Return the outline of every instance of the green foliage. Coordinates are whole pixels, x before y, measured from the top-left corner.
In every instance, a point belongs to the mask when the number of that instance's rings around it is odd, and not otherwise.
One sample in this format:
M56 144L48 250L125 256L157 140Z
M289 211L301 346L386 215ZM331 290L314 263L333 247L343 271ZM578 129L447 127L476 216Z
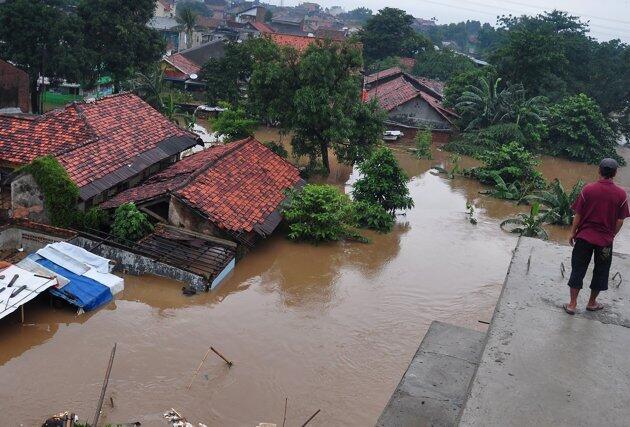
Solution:
M506 229L512 233L518 234L522 236L539 238L543 240L547 240L549 236L545 229L543 228L544 216L540 214L540 206L538 203L534 203L531 207L529 214L521 213L515 218L508 219L501 222L500 227L505 230Z
M615 150L616 140L615 134L609 125L596 102L583 93L568 98L551 107L548 123L549 131L547 149L552 155L560 156L575 160L591 163L598 163L602 158L609 157L617 158L621 165L625 164L624 159L619 156Z
M395 67L402 67L401 58L396 56L391 56L374 61L367 67L367 73L372 74L376 73Z
M448 162L450 165L450 170L447 165L443 166L435 165L431 168L434 169L439 173L444 174L448 177L447 178L452 180L458 175L462 173L462 170L459 164L461 160L461 156L454 154L449 157Z
M538 162L536 158L521 145L516 142L512 142L501 147L496 150L487 152L482 158L484 162L484 166L471 169L471 173L473 177L486 184L496 184L496 177L500 177L508 186L513 183L517 182L524 183L531 183L538 187L542 185L544 181L541 174L536 169Z
M580 180L574 185L570 192L566 192L560 181L557 179L550 184L549 188L527 197L528 201L539 204L545 208L542 212L544 217L544 221L553 224L565 226L572 224L574 213L571 207L580 194L584 186L584 182Z
M373 16L373 12L371 9L364 7L359 7L349 11L341 15L341 18L345 21L350 21L358 23L363 24L369 20Z
M225 54L221 59L212 58L204 65L200 73L200 79L206 83L207 102L216 106L220 101L228 102L234 106L238 105L243 95L241 89L252 76L255 64L270 61L279 56L279 48L271 41L266 38L247 39L242 43L228 43L225 48Z
M406 57L412 57L424 50L433 48L432 43L425 37L415 32L411 26L414 18L403 10L387 7L382 9L375 15L370 18L363 27L359 35L360 40L363 44L363 52L368 63L378 60L393 56Z
M414 206L413 200L409 195L409 190L407 186L408 178L404 171L399 165L391 150L385 147L378 147L368 159L359 164L358 168L362 175L355 183L353 187L353 196L356 201L361 201L382 206L386 211L392 213L398 209L408 209Z
M182 28L186 33L186 42L187 48L191 48L192 44L192 37L193 33L196 23L198 14L194 11L192 7L185 5L177 4L177 15L176 19Z
M288 237L293 240L308 241L315 243L341 240L353 234L351 230L352 216L350 199L335 187L328 185L318 185L308 184L299 192L294 190L289 193L289 201L283 212L283 214L289 225L289 232Z
M394 216L380 205L369 203L365 201L357 201L352 204L353 219L358 227L370 229L383 233L390 232L395 224L395 220Z
M90 230L96 230L103 231L106 227L108 219L108 214L103 210L99 207L92 207L86 212L81 216L81 227Z
M432 159L431 146L432 148L432 134L431 130L422 130L417 133L415 140L416 156L419 158Z
M256 64L249 85L248 100L250 108L260 117L276 124L282 129L293 133L292 143L293 153L297 156L308 156L312 164L319 158L326 171L330 170L328 155L331 147L340 161L350 163L363 158L381 138L385 115L380 111L375 103L362 103L361 98L360 72L362 64L360 52L354 44L325 41L311 44L301 57L293 49L282 49L278 58Z
M447 49L438 50L432 49L427 49L420 52L416 57L416 63L413 70L413 74L433 79L437 79L442 81L446 81L459 74L473 71L477 68L472 61L467 57Z
M180 8L188 8L194 13L198 15L203 16L210 18L214 15L214 11L207 6L204 2L200 2L196 0L181 0L177 2L177 11L179 12Z
M111 235L117 240L122 243L127 244L138 241L153 231L153 226L149 221L148 216L139 210L134 203L128 203L122 205L117 208L114 214L114 221L111 230Z
M83 35L81 29L81 23L76 16L64 13L55 3L50 1L14 0L0 5L0 58L14 63L29 74L32 107L35 112L41 112L41 94L37 82L38 75L44 75L55 81L66 79L73 81L79 81L83 72L87 69L88 54L83 47Z
M28 173L32 175L40 188L44 196L44 205L50 219L51 225L64 228L71 227L76 223L78 214L76 207L79 195L79 190L76 184L71 180L63 166L52 156L45 156L34 159L29 165L22 168L21 172Z
M237 109L227 109L219 114L217 118L212 121L212 130L222 135L226 135L229 141L238 140L252 136L258 125L258 121L248 118L245 112L241 107Z
M515 201L518 205L527 199L533 188L533 183L524 183L517 181L507 184L500 175L494 175L495 182L495 186L490 190L480 192L499 199Z
M264 143L264 145L276 154L281 157L285 159L289 158L288 157L288 152L284 146L273 141L269 141Z
M110 75L117 91L122 83L139 71L145 71L161 58L166 43L159 32L146 26L154 14L155 0L81 0L77 9L77 13L82 22L82 32L84 39L84 45L91 55L90 61L93 76Z

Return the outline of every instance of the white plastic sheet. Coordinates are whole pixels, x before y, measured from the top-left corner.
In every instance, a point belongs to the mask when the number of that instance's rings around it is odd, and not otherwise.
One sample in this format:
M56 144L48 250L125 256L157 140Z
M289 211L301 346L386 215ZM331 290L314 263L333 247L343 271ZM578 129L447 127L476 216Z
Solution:
M14 265L13 264L0 272L4 278L0 279L0 306L0 319L5 317L16 310L21 306L30 301L49 288L57 284L57 280L34 276L35 274ZM16 291L23 286L27 287L13 297L10 296ZM18 277L11 287L7 286L17 273Z

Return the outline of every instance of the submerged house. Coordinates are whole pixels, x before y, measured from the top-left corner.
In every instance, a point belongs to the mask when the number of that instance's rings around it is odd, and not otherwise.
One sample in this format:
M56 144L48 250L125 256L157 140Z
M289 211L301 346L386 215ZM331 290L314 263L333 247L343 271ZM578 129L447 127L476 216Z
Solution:
M160 221L201 233L235 241L245 248L251 247L258 239L266 237L274 231L281 221L280 209L287 190L304 184L296 167L274 153L254 138L248 138L221 146L213 147L185 158L136 187L120 193L100 206L106 209L115 208L125 203L133 202L142 210Z
M432 129L434 142L447 143L450 136L456 129L455 120L458 116L454 111L443 106L443 83L436 81L414 76L403 71L398 66L364 77L364 101L377 100L378 104L388 113L387 125L395 128L415 130L424 129Z
M14 176L16 169L29 163L35 158L48 155L53 155L66 170L70 178L79 188L80 208L86 209L98 204L135 185L178 160L180 153L198 144L196 135L178 127L138 97L128 92L89 102L78 102L40 116L10 116L0 115L0 169L4 186L10 185L14 217L24 217L41 222L42 198L29 175Z

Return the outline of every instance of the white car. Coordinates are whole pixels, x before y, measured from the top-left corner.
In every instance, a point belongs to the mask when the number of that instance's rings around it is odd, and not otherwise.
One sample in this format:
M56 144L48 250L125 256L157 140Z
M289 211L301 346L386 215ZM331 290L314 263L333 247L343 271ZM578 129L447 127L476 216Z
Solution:
M383 139L387 141L395 141L404 136L404 133L400 131L396 130L388 130L390 131L385 131L383 134Z

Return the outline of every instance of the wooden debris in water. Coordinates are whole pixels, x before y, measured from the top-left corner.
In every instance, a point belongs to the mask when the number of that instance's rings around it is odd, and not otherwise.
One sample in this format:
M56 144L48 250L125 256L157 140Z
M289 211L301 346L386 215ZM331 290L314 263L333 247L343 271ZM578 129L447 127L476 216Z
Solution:
M285 397L285 402L284 411L282 427L285 427L287 411L288 401L288 397Z
M208 356L212 348L213 347L210 347L205 354L193 376L187 388L187 390L190 390L194 380L195 379Z
M222 359L225 361L229 368L230 367L234 364L226 358L220 353L215 349L212 347L209 348Z
M306 420L306 422L300 427L304 427L308 424L318 415L321 410L322 409L318 409L310 418Z
M97 427L103 403L111 372L116 351L117 343L115 343L112 349L108 366L102 387L100 396L93 422L91 426Z
M162 416L169 422L172 427L208 427L202 423L198 423L197 426L187 421L187 419L176 411L176 410L172 408Z

